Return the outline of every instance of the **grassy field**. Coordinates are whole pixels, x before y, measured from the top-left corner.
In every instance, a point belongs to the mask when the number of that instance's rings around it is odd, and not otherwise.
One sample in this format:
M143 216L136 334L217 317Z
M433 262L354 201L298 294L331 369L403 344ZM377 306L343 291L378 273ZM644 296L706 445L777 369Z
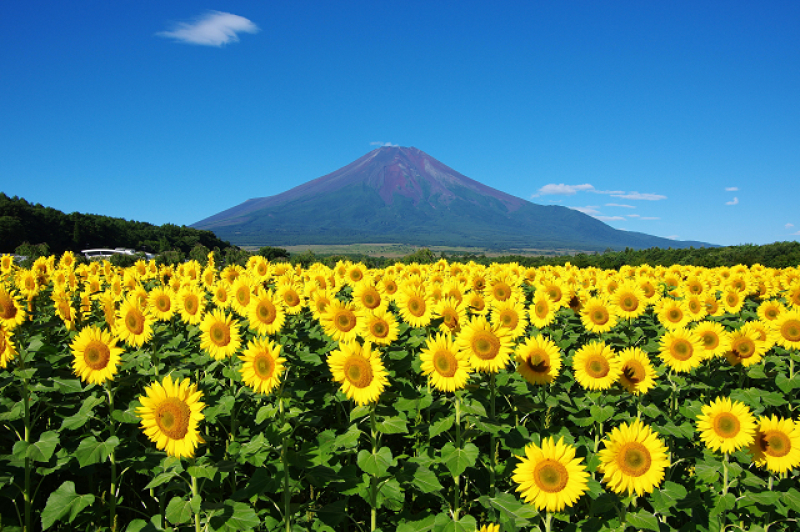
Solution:
M405 244L377 243L374 244L326 245L311 245L281 246L293 255L298 255L310 251L319 256L334 255L363 255L375 257L399 258L410 254L424 247ZM490 256L518 255L535 256L547 256L572 255L582 252L580 250L528 249L516 249L500 250L477 247L459 247L433 246L428 249L437 254L441 253L462 255L471 254ZM259 248L245 245L244 249L251 252L257 252Z

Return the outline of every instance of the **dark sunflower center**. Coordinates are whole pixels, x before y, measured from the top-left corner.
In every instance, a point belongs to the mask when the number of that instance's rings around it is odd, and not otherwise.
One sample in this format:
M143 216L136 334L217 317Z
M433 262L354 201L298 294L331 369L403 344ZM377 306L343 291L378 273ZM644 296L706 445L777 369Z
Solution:
M526 361L526 364L531 371L535 373L548 373L551 367L549 357L545 352L535 352L530 354Z
M504 283L500 283L493 286L493 295L495 299L501 301L505 301L510 295L510 288Z
M474 354L479 358L483 360L493 360L498 354L500 350L500 341L492 334L486 331L479 331L473 338L471 343Z
M668 313L668 317L669 321L674 322L672 323L679 322L682 318L683 316L681 311L678 309L671 309Z
M262 380L267 380L272 377L275 367L274 359L268 352L262 352L255 356L253 360L253 369L257 376Z
M774 309L769 309L765 312L765 316L771 321L776 319L778 314L776 310Z
M725 438L733 438L740 432L740 423L738 418L731 413L723 412L716 416L713 422L713 431L719 436Z
M398 288L395 282L391 281L386 283L383 286L386 293L390 294L390 295L395 293L396 292Z
M191 411L188 405L183 401L177 398L171 397L165 399L156 407L155 418L157 424L160 430L169 438L175 440L179 440L184 438L188 432Z
M188 314L195 315L199 307L197 296L191 295L184 298L184 308Z
M110 348L104 343L97 340L91 340L87 345L84 351L84 363L93 370L101 370L106 368L110 359Z
M622 309L629 312L634 311L638 308L638 304L639 304L637 299L631 295L627 295L622 298Z
M548 493L559 493L568 485L569 475L564 465L557 461L550 459L545 459L537 464L533 472L533 479L539 489Z
M707 349L711 349L716 348L719 344L719 339L715 333L709 331L704 333L701 337L702 342Z
M537 302L535 306L535 313L538 318L543 319L548 315L549 309L546 303L542 302Z
M604 325L608 322L609 318L608 312L604 309L600 309L598 308L593 311L591 315L593 323L600 325Z
M407 309L412 315L416 317L420 317L424 315L426 307L425 306L425 302L420 297L416 296L412 296L408 302Z
M500 323L505 327L512 330L516 328L518 324L519 320L516 312L510 310L506 310L500 314Z
M448 328L453 329L457 326L458 322L458 318L457 313L450 309L446 309L442 314L443 322Z
M272 303L268 301L263 300L259 301L256 307L256 314L259 320L260 321L265 324L271 324L275 319L277 315L276 308Z
M760 435L758 443L762 451L766 454L773 457L782 457L787 455L792 449L792 444L787 434L781 431L771 430Z
M643 381L647 375L643 364L635 360L628 360L623 367L623 375L626 380L633 384L637 384Z
M371 324L370 333L377 338L385 338L388 334L389 328L386 322L382 320L376 320Z
M240 287L236 293L236 297L240 305L245 306L249 303L250 299L250 293L248 287Z
M780 330L781 334L785 339L789 341L796 342L800 341L800 321L794 320L787 320L782 326Z
M481 298L474 298L471 302L470 306L479 312L483 310L485 307L485 303L483 299Z
M601 355L594 354L587 359L585 366L586 373L593 378L598 379L606 377L610 371L610 366L607 359Z
M435 353L433 357L433 363L437 371L441 376L449 378L455 374L458 367L458 362L453 354L446 350L440 350Z
M636 442L628 442L623 445L618 454L617 464L625 475L637 477L641 476L647 473L650 469L652 461L650 453L646 447L642 443Z
M171 307L171 299L167 296L159 296L156 300L156 305L160 312L168 312Z
M16 307L13 302L9 297L0 296L0 318L4 319L9 320L13 319L16 315L17 311Z
M380 305L380 298L377 293L372 291L367 291L362 297L362 302L364 306L370 309L374 309Z
M671 353L674 358L683 361L689 360L692 357L693 351L691 344L687 341L682 339L679 339L673 343Z
M732 348L739 358L750 358L755 352L755 346L752 340L748 338L744 338L737 341Z
M212 324L209 331L209 335L212 342L219 347L224 347L229 344L231 339L229 326L222 322L217 322Z
M351 311L347 309L343 309L337 313L334 322L337 329L343 332L348 332L353 329L356 324L356 318L355 314Z
M128 330L133 334L138 335L142 333L144 329L144 317L139 311L135 309L131 309L126 315L125 319L125 323Z
M350 383L358 388L364 388L369 386L373 380L372 370L369 361L357 355L349 357L345 363L344 368L344 373L347 379Z
M284 300L288 306L292 307L297 306L300 302L299 296L291 289L284 294Z

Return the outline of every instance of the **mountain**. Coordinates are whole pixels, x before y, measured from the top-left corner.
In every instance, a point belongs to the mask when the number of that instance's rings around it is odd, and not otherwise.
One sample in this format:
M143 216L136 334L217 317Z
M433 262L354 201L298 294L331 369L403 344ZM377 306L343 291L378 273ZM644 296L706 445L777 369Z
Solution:
M596 250L632 248L710 246L700 242L676 241L635 232L617 230L590 216L565 207L539 205L494 189L461 174L414 147L381 147L370 152L345 167L274 196L252 199L195 223L192 227L212 231L220 238L241 246L369 243L402 243L425 246L468 246L502 250L523 249Z

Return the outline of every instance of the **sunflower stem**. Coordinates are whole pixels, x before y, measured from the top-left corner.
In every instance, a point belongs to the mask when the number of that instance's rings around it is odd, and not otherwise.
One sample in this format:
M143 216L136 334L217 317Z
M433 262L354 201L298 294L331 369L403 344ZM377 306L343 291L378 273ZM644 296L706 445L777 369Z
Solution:
M458 391L456 391L454 400L455 410L455 428L456 432L455 443L457 449L461 448L460 406L460 396ZM458 522L460 507L460 475L454 475L454 497L453 518L454 522Z
M197 477L195 475L191 475L191 485L192 499L199 497L199 493ZM194 512L195 532L201 532L201 528L200 515L199 510L198 512ZM195 461L192 458L192 464L194 465Z
M545 532L551 532L552 528L552 521L553 513L551 512L547 512L545 517L543 518L545 530Z
M496 497L496 488L495 484L496 478L496 467L495 444L496 438L493 431L490 435L490 469L489 467L490 480L489 493L492 498ZM490 375L490 423L494 424L496 420L496 383L495 374L493 371ZM490 518L494 519L495 515L494 508L489 512Z
M373 531L377 529L377 494L378 492L377 479L376 475L371 475L370 482L370 495L371 517L371 526L370 530ZM375 413L377 402L373 402L370 411L371 435L372 451L373 457L377 455L378 449L378 438Z
M725 452L723 455L723 481L722 496L725 496L728 492L729 485L728 484L729 478L728 465L729 457L729 453Z
M283 494L285 530L291 532L291 511L290 507L291 503L290 480L288 465L287 449L289 440L288 436L284 436L281 448L281 461L284 473L283 484ZM282 397L283 388L281 388L279 399L280 429L282 431L285 424L285 412L283 396Z
M117 466L115 456L115 449L112 447L109 458L111 469L111 477L109 501L109 513L110 527L113 532L117 531L117 521L116 514L117 500L116 496L117 488ZM114 409L114 396L112 388L107 380L105 385L109 406L109 414L113 413ZM111 438L115 438L116 433L115 425L112 419L109 425Z
M30 457L25 456L24 489L23 497L24 501L24 531L29 532L33 531L31 517L32 504L31 489L31 474L32 470ZM27 377L23 375L21 391L24 413L24 442L30 443L31 426L28 381ZM19 361L19 368L22 372L25 368L23 358L20 354Z

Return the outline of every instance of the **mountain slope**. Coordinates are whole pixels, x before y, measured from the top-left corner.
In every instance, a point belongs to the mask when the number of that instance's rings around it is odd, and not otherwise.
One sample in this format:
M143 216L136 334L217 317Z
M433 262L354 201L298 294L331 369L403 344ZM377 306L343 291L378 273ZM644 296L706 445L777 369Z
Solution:
M697 242L680 242L633 232L619 231L585 214L561 206L541 206L499 191L464 176L416 148L383 147L372 151L341 169L274 196L252 199L196 223L192 227L210 230L222 238L239 245L281 245L375 243L406 243L428 246L470 246L500 249L530 248L595 250L631 248L702 246Z

